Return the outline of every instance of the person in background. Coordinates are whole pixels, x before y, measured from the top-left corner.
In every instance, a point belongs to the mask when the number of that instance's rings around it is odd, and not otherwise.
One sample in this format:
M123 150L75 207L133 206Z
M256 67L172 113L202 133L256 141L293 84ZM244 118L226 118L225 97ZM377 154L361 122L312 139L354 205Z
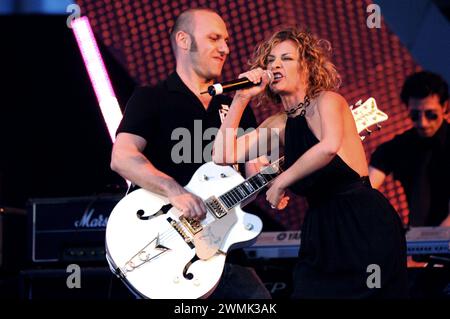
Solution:
M393 174L394 179L399 180L404 188L409 208L409 226L450 226L450 135L449 124L445 119L445 115L448 109L448 84L437 74L427 71L422 71L410 75L405 81L401 93L401 99L408 109L413 124L412 128L396 136L391 140L380 145L372 155L369 170L369 174L372 185L377 189L381 186L387 175Z

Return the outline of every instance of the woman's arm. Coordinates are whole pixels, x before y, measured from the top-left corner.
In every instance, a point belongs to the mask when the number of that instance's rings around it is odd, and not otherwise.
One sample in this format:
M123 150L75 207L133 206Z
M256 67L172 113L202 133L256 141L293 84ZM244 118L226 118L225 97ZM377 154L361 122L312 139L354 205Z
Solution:
M261 143L271 146L271 136L273 132L267 127L273 119L270 118L263 122L257 129L250 132L237 138L237 130L244 111L251 99L253 97L261 93L269 82L267 75L262 69L259 68L240 75L240 78L244 76L255 83L261 82L260 86L255 86L249 89L238 91L233 100L227 115L220 128L214 142L213 151L213 161L217 164L222 165L226 165L245 162L259 157L266 154L257 145ZM258 141L263 137L264 141Z
M343 113L346 106L345 99L338 94L331 92L326 92L319 98L318 105L318 109L320 118L321 132L320 142L313 146L307 151L290 167L276 178L266 195L267 200L274 206L277 206L285 190L291 185L330 163L339 150L343 141L344 124Z

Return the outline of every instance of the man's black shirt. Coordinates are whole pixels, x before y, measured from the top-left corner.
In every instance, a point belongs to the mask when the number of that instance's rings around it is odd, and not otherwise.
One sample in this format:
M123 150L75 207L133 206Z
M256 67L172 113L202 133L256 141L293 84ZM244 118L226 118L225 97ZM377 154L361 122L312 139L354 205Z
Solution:
M409 218L411 226L437 226L447 217L450 194L450 135L449 124L445 121L433 137L429 138L424 138L418 135L417 131L413 128L397 136L393 139L379 146L372 156L370 165L382 171L387 175L393 173L394 178L400 181L404 188L410 209L410 214ZM417 206L423 207L422 211L413 209Z
M196 170L204 163L211 160L212 143L221 124L220 113L226 113L232 99L223 95L214 96L206 110L200 101L181 80L177 73L172 73L166 80L153 87L141 87L136 89L126 106L125 113L117 133L124 132L131 133L142 137L147 141L147 145L143 153L152 163L158 169L172 177L181 185L186 185ZM247 107L239 125L245 130L256 127L256 120L251 108Z

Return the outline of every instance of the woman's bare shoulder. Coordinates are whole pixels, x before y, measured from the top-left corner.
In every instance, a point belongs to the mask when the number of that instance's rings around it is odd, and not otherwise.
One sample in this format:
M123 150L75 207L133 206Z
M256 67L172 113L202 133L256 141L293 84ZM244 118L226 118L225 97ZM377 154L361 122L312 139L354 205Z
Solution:
M348 104L346 100L343 96L338 93L331 91L322 91L317 98L317 103L319 111L320 112L325 112L325 111L334 109L337 110L344 112L345 110L348 106Z
M347 104L346 99L340 94L336 92L332 91L322 91L319 95L317 99L318 99L319 104L325 104L329 103L338 104Z

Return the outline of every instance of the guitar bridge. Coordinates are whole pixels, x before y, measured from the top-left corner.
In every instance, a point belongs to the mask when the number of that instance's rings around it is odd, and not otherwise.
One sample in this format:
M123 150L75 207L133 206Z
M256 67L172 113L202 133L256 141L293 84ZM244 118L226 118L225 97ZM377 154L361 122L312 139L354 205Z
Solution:
M192 235L194 235L202 230L203 228L199 220L196 220L192 218L180 217L180 220L186 228L190 231Z

